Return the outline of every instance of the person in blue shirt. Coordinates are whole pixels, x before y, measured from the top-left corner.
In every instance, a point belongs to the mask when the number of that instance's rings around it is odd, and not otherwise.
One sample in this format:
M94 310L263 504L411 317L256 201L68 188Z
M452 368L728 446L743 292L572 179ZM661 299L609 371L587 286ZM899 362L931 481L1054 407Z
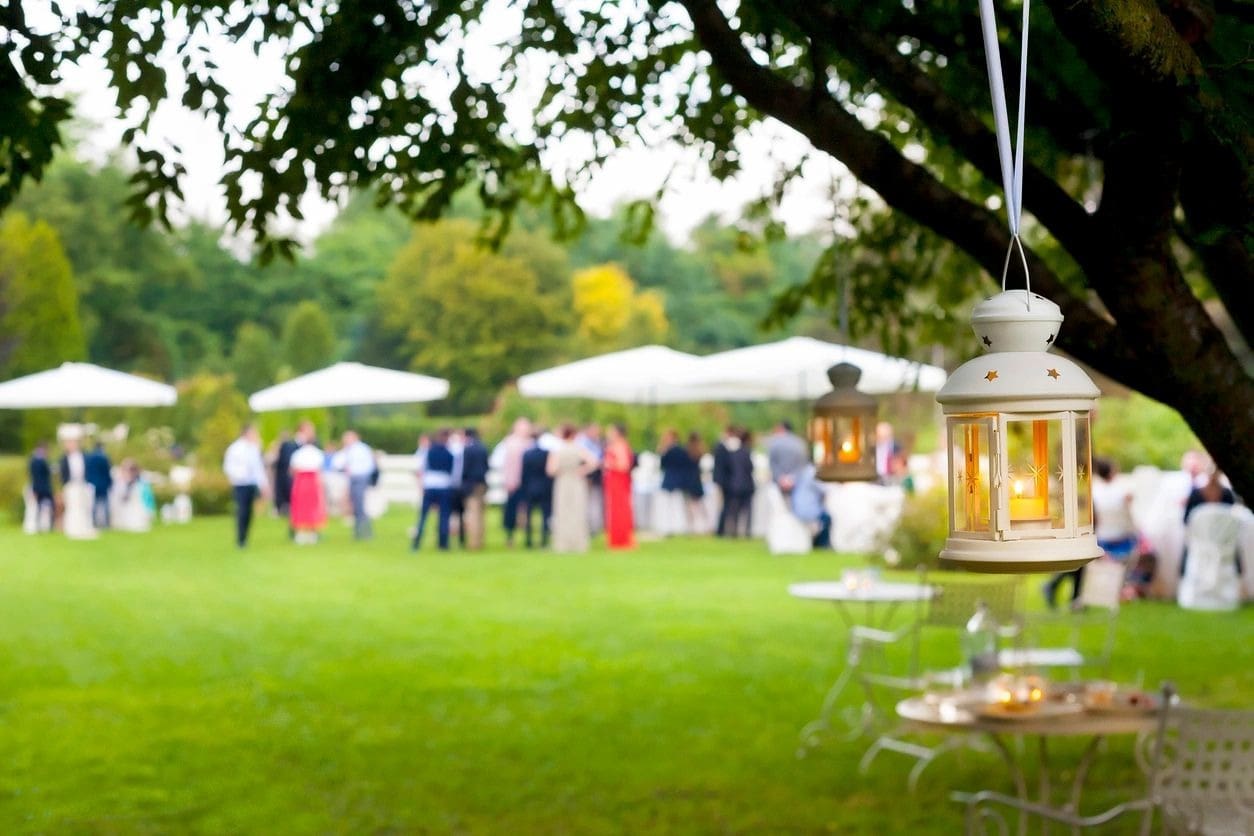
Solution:
M423 492L416 533L411 545L411 551L418 551L424 534L427 516L433 506L438 509L438 548L443 551L449 550L450 525L453 503L455 457L449 448L450 430L443 429L436 433L425 450L418 452Z
M794 475L789 499L794 515L808 526L812 534L812 545L817 548L829 548L831 544L831 529L832 519L825 506L825 494L821 484L816 480L816 468L812 465L807 465Z
M36 446L29 461L28 467L30 487L36 506L37 531L49 531L55 514L55 508L51 469L47 455L47 443L39 442Z
M85 481L93 487L94 497L92 513L93 523L97 529L110 527L110 517L109 496L113 481L112 474L112 466L102 443L97 442L94 450L85 456Z

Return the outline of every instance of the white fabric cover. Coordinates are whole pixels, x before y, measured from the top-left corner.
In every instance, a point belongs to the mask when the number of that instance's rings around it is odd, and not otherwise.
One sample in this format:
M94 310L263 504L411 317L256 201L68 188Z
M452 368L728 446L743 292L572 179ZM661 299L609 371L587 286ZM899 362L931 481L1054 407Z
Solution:
M689 533L686 506L686 495L680 491L664 491L659 488L652 493L651 529L660 536L665 536Z
M695 371L701 358L658 345L650 345L591 357L521 376L518 381L518 391L526 397L547 398L583 398L633 404L653 404L685 402L702 399L688 396L685 383Z
M1178 601L1182 608L1204 610L1232 610L1239 606L1241 595L1241 584L1236 572L1236 557L1240 536L1241 523L1232 506L1220 503L1205 503L1194 508L1186 523L1187 566L1179 586Z
M870 394L884 394L908 390L937 391L946 381L944 369L862 349L833 344L807 337L793 337L781 341L722 352L702 358L698 367L684 379L688 401L812 400L832 390L826 371L833 365L843 362L853 363L863 371L857 389Z
M411 403L438 400L447 396L449 387L448 381L440 378L349 362L342 362L264 389L250 396L248 405L255 412L340 406Z
M0 408L15 409L97 407L152 407L173 405L178 398L174 387L152 380L86 363L67 362L56 368L14 379L0 384Z
M23 490L24 509L23 522L23 531L27 534L37 534L43 532L51 531L53 523L53 509L46 504L41 508L38 504L35 496L28 485Z
M899 486L884 486L871 483L827 484L826 506L833 519L832 543L835 551L868 554L881 552L886 548L901 515L905 499L904 489Z
M111 522L114 529L122 531L137 532L148 532L151 527L151 514L144 502L140 487L136 485L131 491L129 497L125 495L125 488L118 484L111 492L110 500L111 510Z
M774 483L759 488L758 493L763 494L767 515L766 540L769 552L773 554L805 554L811 552L813 536L807 526L793 514L779 488Z

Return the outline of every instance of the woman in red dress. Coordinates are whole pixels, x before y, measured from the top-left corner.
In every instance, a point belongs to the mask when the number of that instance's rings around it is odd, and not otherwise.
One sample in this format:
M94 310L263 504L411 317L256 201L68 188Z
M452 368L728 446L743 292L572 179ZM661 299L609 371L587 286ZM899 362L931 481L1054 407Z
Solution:
M325 457L323 452L314 445L307 443L295 451L291 456L292 490L289 515L293 538L297 543L306 544L316 542L327 518L327 511L322 482L322 470Z
M629 549L634 547L631 474L634 464L634 456L621 425L616 424L610 426L607 432L607 442L603 460L603 489L605 501L605 523L608 547L612 549Z

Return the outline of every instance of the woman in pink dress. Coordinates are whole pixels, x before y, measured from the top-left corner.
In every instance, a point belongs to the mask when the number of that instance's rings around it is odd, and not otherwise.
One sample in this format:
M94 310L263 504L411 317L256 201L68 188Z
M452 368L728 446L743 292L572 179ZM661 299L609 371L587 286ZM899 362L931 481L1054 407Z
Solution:
M603 489L605 501L605 524L608 546L612 549L629 549L634 547L631 472L634 466L634 455L626 438L623 425L614 424L608 429L606 446L603 461Z
M290 509L290 523L295 541L302 544L317 542L321 529L326 525L327 509L322 482L322 473L325 455L319 448L312 444L307 443L295 451L291 456L292 486Z

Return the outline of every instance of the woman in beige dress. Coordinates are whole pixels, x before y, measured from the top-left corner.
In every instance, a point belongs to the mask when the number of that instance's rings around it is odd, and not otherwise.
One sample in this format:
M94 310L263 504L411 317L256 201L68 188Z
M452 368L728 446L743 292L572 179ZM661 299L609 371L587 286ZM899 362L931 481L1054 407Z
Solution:
M588 486L586 476L597 467L594 456L575 442L575 427L567 423L560 428L561 443L548 454L547 473L554 478L551 524L553 550L560 553L584 553L588 550L590 535L587 520Z

